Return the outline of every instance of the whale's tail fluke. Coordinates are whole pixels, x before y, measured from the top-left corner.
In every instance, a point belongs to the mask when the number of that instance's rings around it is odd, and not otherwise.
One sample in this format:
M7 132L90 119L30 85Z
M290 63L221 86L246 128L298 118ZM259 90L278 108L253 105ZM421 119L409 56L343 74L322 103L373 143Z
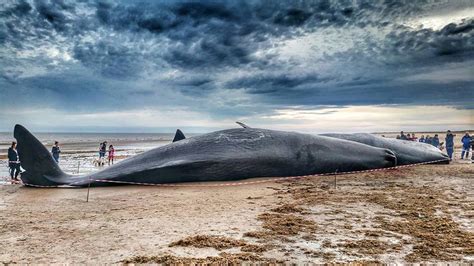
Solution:
M21 175L21 179L25 185L38 186L54 186L66 184L60 180L69 177L60 168L44 145L25 128L22 126L17 124L14 129L14 136L17 141L17 148L22 168L26 170Z
M173 140L172 142L174 142L185 139L185 135L183 133L180 129L177 129Z

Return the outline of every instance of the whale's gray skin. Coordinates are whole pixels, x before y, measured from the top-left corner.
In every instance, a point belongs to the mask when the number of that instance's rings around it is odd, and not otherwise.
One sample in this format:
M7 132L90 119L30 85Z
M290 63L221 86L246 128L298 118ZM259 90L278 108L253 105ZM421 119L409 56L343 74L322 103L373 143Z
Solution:
M209 181L227 181L258 177L271 177L292 176L373 169L396 166L396 157L390 150L377 148L355 142L326 137L289 132L250 128L246 129L240 128L214 132L185 139L156 148L122 161L101 171L84 176L71 176L61 171L46 148L27 130L22 125L15 125L14 135L18 143L18 150L22 166L27 171L20 176L25 184L48 186L66 185L77 186L85 186L89 184L96 186L114 184L95 181L97 179L114 181L148 183L152 184Z
M439 149L429 144L390 138L386 138L367 133L343 134L330 133L328 134L320 134L324 136L353 141L380 148L389 149L394 152L397 158L397 165L404 165L427 162L440 161L436 163L449 164L449 157Z

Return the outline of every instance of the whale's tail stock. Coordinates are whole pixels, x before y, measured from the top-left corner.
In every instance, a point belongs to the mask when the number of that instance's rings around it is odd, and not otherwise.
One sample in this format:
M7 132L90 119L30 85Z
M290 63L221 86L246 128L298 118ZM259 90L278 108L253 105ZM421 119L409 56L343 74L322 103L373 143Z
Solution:
M17 141L17 149L22 168L26 170L21 174L21 178L24 184L28 186L55 186L67 184L65 180L69 176L61 170L59 166L54 160L52 156L43 144L24 127L17 124L14 129L14 136Z

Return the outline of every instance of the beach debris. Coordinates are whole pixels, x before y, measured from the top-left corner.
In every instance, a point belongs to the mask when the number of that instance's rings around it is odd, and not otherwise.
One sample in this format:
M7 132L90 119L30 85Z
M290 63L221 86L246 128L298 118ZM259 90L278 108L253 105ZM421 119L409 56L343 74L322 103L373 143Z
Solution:
M304 212L304 209L296 204L294 204L286 203L270 210L273 212L282 213L300 213Z
M245 262L271 264L271 265L283 263L285 261L278 260L271 258L267 258L257 255L250 253L238 253L234 254L222 252L217 256L212 257L198 258L180 257L168 254L159 256L137 256L123 260L122 263L129 264L133 264L138 263L142 264L147 263L156 263L168 265L170 264L177 265L175 264L186 265L210 265L208 264L217 265L232 265Z
M274 213L270 212L266 212L259 215L258 220L262 221L263 230L247 232L243 236L253 238L271 240L280 240L286 242L290 242L295 241L288 238L290 236L296 236L301 233L305 233L310 234L316 232L317 226L313 221L305 219L303 217L292 214Z
M206 248L214 248L218 250L231 249L229 248L240 247L242 252L251 252L260 253L271 249L271 246L267 245L263 245L251 244L245 241L222 236L204 235L195 235L197 236L192 236L170 243L169 247L181 246L185 247Z
M185 247L190 246L198 248L202 248L211 247L220 250L227 249L235 247L241 247L247 245L247 242L244 241L222 236L202 235L197 235L195 236L190 236L180 240L170 243L169 247L179 246L183 246Z

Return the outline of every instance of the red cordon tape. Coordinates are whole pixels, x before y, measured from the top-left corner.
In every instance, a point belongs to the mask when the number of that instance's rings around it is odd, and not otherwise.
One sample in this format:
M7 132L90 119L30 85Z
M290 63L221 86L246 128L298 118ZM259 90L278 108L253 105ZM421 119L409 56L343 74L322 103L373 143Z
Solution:
M450 159L441 159L432 161L391 167L357 171L338 172L298 176L281 177L269 178L262 180L251 181L222 183L218 184L199 184L201 185L193 184L164 184L144 183L136 182L120 181L100 179L92 179L89 181L108 183L122 184L137 185L149 186L172 187L218 187L235 186L257 184L263 183L296 179L300 179L312 177L323 176L344 175L362 173L375 172L405 168L416 166L448 161ZM26 183L23 183L23 185L32 187L45 188L50 188L61 187L59 186L45 186ZM71 183L70 182L69 186L79 183L83 182L83 180L75 182Z

